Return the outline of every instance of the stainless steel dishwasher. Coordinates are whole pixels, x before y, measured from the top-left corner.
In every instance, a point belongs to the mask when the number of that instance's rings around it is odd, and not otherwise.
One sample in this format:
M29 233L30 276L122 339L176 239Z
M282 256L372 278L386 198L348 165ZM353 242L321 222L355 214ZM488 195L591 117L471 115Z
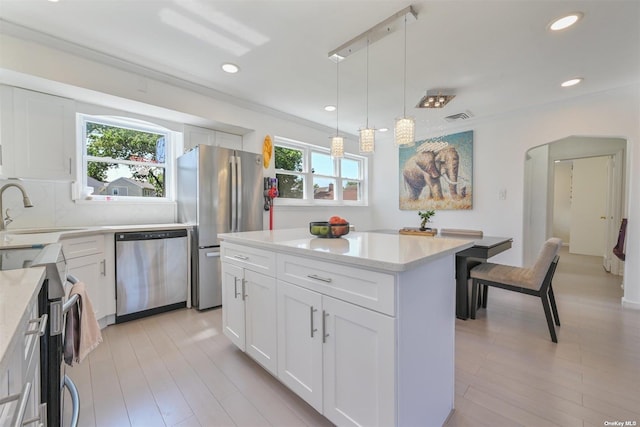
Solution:
M116 323L119 323L178 308L186 307L189 274L188 269L189 259L187 229L171 230L115 233L116 271Z

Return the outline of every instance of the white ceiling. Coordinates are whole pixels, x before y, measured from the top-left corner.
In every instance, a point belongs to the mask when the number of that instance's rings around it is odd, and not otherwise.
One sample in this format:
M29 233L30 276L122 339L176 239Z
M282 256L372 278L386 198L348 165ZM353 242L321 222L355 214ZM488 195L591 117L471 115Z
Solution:
M406 110L417 122L417 136L425 135L442 125L444 116L468 111L481 118L628 85L640 82L640 1L545 1L503 0L499 1L299 0L216 1L206 0L61 0L56 3L43 0L0 0L0 23L5 29L15 24L149 68L330 127L336 127L336 114L324 111L323 106L336 103L336 65L328 59L328 53L410 4L418 13L417 21L407 24L407 53ZM403 28L369 46L369 124L393 129L393 120L403 114ZM358 51L339 64L339 130L355 134L366 122L366 50ZM428 89L451 89L458 95L444 109L429 110L413 108ZM546 29L552 19L574 11L584 12L584 18L573 28L553 34ZM582 85L561 89L560 82L576 76L585 77ZM242 71L232 76L219 68L225 62L237 63ZM223 49L204 38L226 38ZM178 29L166 22L178 21Z

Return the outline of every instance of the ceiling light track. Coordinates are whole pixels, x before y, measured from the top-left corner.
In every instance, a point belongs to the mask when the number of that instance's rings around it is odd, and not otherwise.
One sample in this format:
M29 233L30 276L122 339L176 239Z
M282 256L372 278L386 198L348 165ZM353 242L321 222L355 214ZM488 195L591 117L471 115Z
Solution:
M398 30L402 30L404 22L412 22L417 20L417 14L412 6L407 6L354 38L328 53L328 57L334 61L339 61L362 49L366 48L368 44L373 43Z

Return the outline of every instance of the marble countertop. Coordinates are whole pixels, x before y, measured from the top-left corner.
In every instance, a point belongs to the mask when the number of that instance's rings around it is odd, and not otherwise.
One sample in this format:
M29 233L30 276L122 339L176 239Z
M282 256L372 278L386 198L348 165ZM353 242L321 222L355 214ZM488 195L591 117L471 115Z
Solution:
M345 264L390 272L401 272L443 256L455 253L473 246L473 240L464 239L417 236L370 232L352 232L345 236L331 239L313 237L306 228L296 229L268 230L251 232L225 233L217 235L224 241L297 255L312 257Z
M9 357L23 342L16 333L22 329L22 325L27 321L25 317L30 314L26 312L30 302L36 299L45 276L45 267L32 267L34 268L0 271L0 372L6 372Z
M127 232L153 230L190 229L190 225L175 223L167 224L142 224L130 225L96 226L60 227L32 228L26 229L10 229L0 232L0 249L23 248L50 244L58 242L61 239L99 233Z

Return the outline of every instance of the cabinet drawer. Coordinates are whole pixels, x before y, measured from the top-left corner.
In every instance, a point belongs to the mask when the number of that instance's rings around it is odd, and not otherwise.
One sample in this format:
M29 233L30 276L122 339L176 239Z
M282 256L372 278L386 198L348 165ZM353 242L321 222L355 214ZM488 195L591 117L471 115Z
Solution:
M61 240L64 254L67 259L72 259L77 257L99 253L102 253L104 249L104 236L100 233L95 235L90 235L65 239Z
M329 263L307 258L282 254L278 254L277 263L277 277L282 280L370 309L393 316L395 315L395 279L393 275L370 271L357 268Z
M265 250L223 242L221 247L222 251L222 260L250 270L271 276L275 276L275 254Z

